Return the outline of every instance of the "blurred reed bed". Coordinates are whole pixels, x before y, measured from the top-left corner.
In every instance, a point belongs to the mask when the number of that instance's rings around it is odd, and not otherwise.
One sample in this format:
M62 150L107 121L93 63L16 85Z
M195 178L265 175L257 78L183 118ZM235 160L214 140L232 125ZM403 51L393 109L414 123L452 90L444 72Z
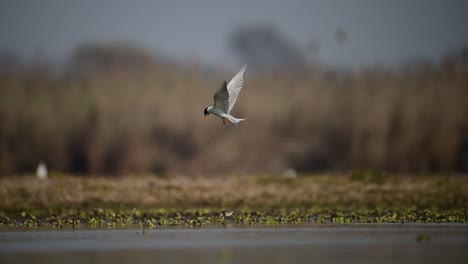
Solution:
M17 67L0 70L0 176L33 172L39 160L44 160L52 170L80 174L106 174L141 173L194 175L261 174L278 174L291 167L302 173L318 171L340 171L358 168L368 168L393 172L468 172L468 48L435 64L416 64L399 70L380 67L369 68L356 71L337 71L318 67L262 72L249 69L246 75L245 87L233 112L234 116L250 118L238 129L231 125L225 126L216 117L204 120L203 109L212 104L212 94L223 80L230 80L234 72L209 70L196 64L178 65L156 57L140 49L128 46L110 46L89 44L77 48L65 70L58 73L43 67Z

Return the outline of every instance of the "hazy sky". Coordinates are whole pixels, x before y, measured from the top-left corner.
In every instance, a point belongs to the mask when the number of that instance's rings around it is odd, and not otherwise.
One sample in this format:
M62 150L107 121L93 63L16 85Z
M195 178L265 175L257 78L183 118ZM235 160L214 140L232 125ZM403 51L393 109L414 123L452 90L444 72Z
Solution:
M378 62L390 64L398 64L416 57L440 58L444 53L456 51L468 43L468 1L442 0L324 0L320 1L306 0L238 0L162 1L82 0L78 1L64 0L16 0L8 1L0 0L0 48L17 52L26 58L31 58L38 47L42 47L46 55L55 59L63 59L80 43L92 41L131 41L153 51L178 58L195 57L204 62L228 64L233 55L227 47L229 36L236 27L259 23L273 25L299 47L306 47L312 38L319 43L319 57L322 62L331 65L363 65ZM335 33L338 27L344 28L349 34L348 41L342 46L336 41Z

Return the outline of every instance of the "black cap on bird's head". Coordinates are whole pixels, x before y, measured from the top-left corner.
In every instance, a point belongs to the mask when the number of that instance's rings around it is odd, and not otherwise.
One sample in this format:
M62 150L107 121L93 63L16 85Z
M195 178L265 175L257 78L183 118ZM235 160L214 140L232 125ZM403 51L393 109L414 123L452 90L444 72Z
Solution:
M205 119L209 114L208 109L208 108L207 106L204 110Z

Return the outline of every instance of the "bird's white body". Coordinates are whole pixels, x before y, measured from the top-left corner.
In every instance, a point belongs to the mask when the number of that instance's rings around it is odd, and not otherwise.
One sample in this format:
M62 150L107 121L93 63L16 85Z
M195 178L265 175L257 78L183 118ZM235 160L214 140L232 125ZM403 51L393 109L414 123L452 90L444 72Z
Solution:
M243 86L244 79L244 75L246 68L246 64L233 78L228 85L225 81L223 84L218 90L213 97L214 99L214 105L210 106L205 109L205 116L208 114L212 114L217 116L223 119L223 124L225 119L227 119L232 123L237 126L242 121L246 120L248 118L236 118L230 114L231 111L237 100L241 90Z
M221 118L226 119L227 119L232 123L237 126L242 121L246 120L248 118L239 119L234 117L234 116L225 113L221 110L212 106L211 106L207 108L207 111L211 114L213 114Z
M213 114L221 118L227 118L228 114L225 113L221 110L217 108L215 108L212 106L211 106L207 108L207 111L211 114Z

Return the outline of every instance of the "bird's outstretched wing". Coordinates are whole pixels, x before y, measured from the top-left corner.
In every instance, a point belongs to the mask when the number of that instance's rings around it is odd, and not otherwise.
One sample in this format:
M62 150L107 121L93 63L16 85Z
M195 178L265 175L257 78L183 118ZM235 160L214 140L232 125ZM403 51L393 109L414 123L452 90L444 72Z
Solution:
M230 113L238 98L244 82L244 74L246 70L247 65L244 65L239 71L227 85L228 98L229 106L227 110L228 115Z
M224 81L220 88L217 91L214 95L213 97L214 99L214 108L218 108L218 109L222 110L223 113L228 113L230 103L229 105L229 103L230 97L227 89L227 85L226 81Z

